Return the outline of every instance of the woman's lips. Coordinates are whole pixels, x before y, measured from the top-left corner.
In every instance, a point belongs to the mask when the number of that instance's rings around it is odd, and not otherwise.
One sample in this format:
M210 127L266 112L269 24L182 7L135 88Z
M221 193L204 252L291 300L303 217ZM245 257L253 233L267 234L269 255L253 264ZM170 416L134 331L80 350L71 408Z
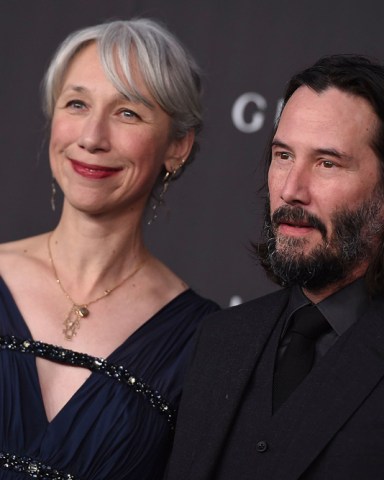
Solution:
M70 161L75 172L84 177L92 179L101 179L106 178L112 176L116 174L122 170L122 168L115 168L97 165L89 164L70 159Z

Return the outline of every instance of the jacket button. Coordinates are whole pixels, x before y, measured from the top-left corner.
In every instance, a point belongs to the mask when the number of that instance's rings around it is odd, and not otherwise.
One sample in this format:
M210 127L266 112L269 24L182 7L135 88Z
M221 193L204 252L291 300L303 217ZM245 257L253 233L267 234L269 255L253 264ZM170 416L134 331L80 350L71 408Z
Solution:
M256 446L256 448L259 453L263 453L263 452L267 451L268 447L268 445L266 441L259 441Z

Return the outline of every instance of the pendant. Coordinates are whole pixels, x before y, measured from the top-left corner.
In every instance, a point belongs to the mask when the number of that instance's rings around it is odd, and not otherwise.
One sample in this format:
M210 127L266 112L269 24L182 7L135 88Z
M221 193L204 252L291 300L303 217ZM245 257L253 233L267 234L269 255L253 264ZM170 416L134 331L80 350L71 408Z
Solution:
M79 306L75 305L76 311L76 315L77 315L82 318L84 318L88 317L90 312L89 311L86 305L83 305Z
M74 304L71 309L67 317L63 323L64 327L63 331L64 335L67 340L72 340L74 336L76 336L77 332L80 327L80 320L89 316L90 312L86 305L78 305Z

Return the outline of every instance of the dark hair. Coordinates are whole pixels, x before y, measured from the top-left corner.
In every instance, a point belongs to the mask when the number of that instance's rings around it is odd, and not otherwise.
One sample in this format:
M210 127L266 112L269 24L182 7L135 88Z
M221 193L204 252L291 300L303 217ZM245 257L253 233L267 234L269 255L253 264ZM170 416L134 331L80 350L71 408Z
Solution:
M293 76L286 88L282 106L282 111L288 101L296 90L302 86L306 86L318 93L323 92L329 88L334 87L342 91L365 99L372 107L380 121L380 124L375 136L372 140L372 148L380 161L380 165L382 181L384 187L384 65L379 64L374 60L366 56L349 54L341 54L323 57L312 66Z
M384 66L373 59L363 55L345 54L340 54L322 57L313 65L294 75L287 85L283 99L281 112L283 111L288 101L298 88L305 86L320 94L329 88L333 87L355 96L364 98L371 106L378 117L379 125L372 141L372 147L379 160L381 176L381 187L384 192ZM384 293L384 232L383 232L376 255L372 260L366 275L367 286L372 294ZM254 245L261 264L273 280L279 282L271 271L266 252L265 244ZM269 167L271 159L271 142L278 127L279 119L276 124L267 149L267 163Z

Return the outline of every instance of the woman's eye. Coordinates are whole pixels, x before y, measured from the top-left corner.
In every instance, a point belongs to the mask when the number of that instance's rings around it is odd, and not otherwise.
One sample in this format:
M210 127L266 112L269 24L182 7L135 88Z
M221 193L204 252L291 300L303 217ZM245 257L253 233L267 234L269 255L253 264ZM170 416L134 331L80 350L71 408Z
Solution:
M129 109L125 109L120 112L120 113L124 119L132 119L139 118L139 116L133 111Z
M71 108L77 110L79 110L85 108L85 104L83 101L77 100L71 100L67 102L66 105L67 108Z

